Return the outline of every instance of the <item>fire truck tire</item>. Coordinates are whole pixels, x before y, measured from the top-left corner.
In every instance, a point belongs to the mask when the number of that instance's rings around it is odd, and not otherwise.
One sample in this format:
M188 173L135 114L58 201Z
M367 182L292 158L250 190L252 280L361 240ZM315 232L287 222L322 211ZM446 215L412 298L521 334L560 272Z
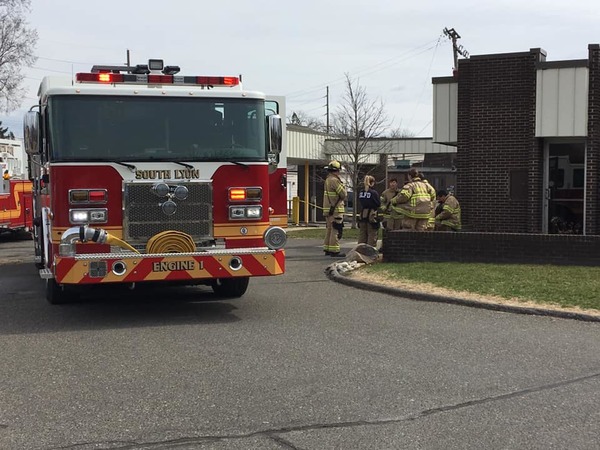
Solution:
M228 298L237 298L242 296L246 291L248 287L249 283L249 277L240 277L238 278L223 278L214 280L211 285L214 293L219 297Z
M63 304L71 302L76 300L76 296L73 292L58 285L54 279L46 279L46 299L50 304L55 305Z

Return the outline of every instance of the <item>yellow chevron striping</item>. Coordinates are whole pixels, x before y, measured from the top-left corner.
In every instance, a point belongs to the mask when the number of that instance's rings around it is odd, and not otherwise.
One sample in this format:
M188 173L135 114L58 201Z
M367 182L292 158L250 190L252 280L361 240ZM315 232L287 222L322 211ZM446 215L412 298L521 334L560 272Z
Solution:
M0 220L7 220L12 218L16 218L20 217L21 213L21 203L19 200L19 193L31 192L32 188L32 183L29 181L25 181L21 182L13 183L14 185L13 195L15 200L16 209L11 210L7 210L0 212Z
M127 257L118 259L127 265L127 272L124 276L114 274L111 267L107 267L107 273L105 277L92 278L99 283L113 283L124 282L124 278L135 272L135 267L142 261L138 258L132 257ZM66 275L61 279L57 279L57 282L63 284L80 284L88 274L90 261L76 261ZM251 276L254 274L245 266L238 270L232 270L229 266L229 262L230 256L224 256L213 256L209 258L217 262L224 275L225 274L238 277L243 276ZM283 270L276 260L275 256L271 254L265 255L250 255L257 261L272 275L282 274ZM219 277L219 273L211 274L207 269L203 268L196 262L194 269L185 271L190 275L191 279L207 279ZM164 281L173 272L168 270L162 271L152 271L145 275L144 279L136 279L135 281ZM174 256L166 258L157 258L157 262L187 262L191 261L190 257L178 257ZM58 267L62 260L67 258L57 257L56 262Z

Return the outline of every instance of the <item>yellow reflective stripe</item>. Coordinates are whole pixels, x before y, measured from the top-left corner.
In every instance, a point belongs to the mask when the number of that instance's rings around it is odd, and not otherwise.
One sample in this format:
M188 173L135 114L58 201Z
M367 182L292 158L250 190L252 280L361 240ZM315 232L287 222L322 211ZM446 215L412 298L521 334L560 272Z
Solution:
M449 206L445 204L443 208L443 210L445 210L453 214L458 213L460 211L460 207L456 208L452 208Z

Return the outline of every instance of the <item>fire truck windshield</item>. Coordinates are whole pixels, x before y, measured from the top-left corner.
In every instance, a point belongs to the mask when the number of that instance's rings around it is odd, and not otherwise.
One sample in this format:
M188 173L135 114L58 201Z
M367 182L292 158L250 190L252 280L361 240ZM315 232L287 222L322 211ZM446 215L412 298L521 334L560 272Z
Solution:
M267 161L264 101L259 99L116 96L61 95L48 98L48 112L51 155L53 161L223 161Z

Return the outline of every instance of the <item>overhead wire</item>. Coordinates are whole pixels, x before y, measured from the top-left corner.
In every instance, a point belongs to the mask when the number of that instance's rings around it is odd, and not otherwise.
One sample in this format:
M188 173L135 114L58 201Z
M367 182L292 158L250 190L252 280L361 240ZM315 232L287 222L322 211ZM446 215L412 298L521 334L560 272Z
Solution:
M426 88L429 82L431 70L434 62L437 50L440 45L441 41L443 37L443 34L440 34L436 43L429 66L427 72L423 86L418 99L416 103L410 120L406 128L409 129L415 116Z
M41 56L37 56L38 59L46 60L50 61L66 63L73 64L89 65L93 65L93 63L77 61L52 58L45 57Z
M439 37L435 40L431 41L402 53L401 54L373 65L370 65L361 69L360 68L351 70L350 72L358 76L378 71L394 65L405 60L418 55L425 51L429 51L432 47L428 47L433 43L439 41ZM310 88L294 91L286 94L286 98L293 98L308 94L319 90L324 87L337 84L344 81L346 77L340 77L336 79ZM410 54L416 51L418 52L414 55ZM427 47L422 51L418 51L424 48L422 47Z
M431 120L415 135L418 136L428 127L432 124L432 120Z
M46 68L42 67L34 66L30 66L31 69L47 71L48 72L60 73L69 74L70 76L71 72L64 71Z

